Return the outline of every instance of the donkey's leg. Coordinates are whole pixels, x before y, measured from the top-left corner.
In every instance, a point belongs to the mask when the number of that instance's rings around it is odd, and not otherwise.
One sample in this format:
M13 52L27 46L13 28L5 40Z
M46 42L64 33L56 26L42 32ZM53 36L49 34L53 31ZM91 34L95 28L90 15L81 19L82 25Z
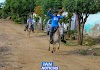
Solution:
M27 33L27 37L28 35L29 28L26 28Z
M29 30L29 36L30 38L31 29L30 27Z
M49 47L48 51L50 51L50 39L49 42Z
M52 53L53 53L55 48L54 47L54 42L53 44L53 48Z
M56 47L54 47L54 53L56 51Z
M29 33L30 29L28 28L27 32L27 36L29 36Z
M60 49L60 43L61 43L59 39L58 45L58 49Z
M34 34L34 27L35 26L31 25L31 29Z
M55 45L54 48L54 53L56 51L56 47ZM56 43L54 44L56 45Z
M55 53L56 49L56 46L54 46L56 44L53 44L53 50Z

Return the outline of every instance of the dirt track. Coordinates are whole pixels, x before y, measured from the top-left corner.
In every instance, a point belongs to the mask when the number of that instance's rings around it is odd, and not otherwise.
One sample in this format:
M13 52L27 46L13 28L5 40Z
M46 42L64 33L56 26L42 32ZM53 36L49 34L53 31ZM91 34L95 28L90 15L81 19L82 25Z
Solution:
M53 54L47 50L48 48L48 37L46 36L42 33L37 33L31 34L31 38L28 37L26 32L23 31L24 27L23 25L13 24L13 22L4 20L0 20L0 70L41 70L41 62L46 61L53 61L55 65L55 66L59 66L60 70L100 70L100 57L98 56L84 56L77 54L71 53L70 51L74 50L80 47L70 47L62 45L61 48L54 53Z

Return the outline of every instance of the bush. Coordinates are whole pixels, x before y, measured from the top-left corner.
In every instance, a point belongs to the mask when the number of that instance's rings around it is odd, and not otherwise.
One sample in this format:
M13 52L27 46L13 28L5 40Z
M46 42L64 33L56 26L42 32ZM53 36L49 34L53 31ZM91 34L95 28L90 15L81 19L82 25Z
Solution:
M4 19L5 19L9 16L8 15L4 13L3 12L1 17Z
M0 9L0 18L2 18L2 13Z
M69 41L70 42L66 41L68 42L64 45L69 46L76 46L79 45L75 42Z
M27 23L27 16L23 16L22 18L21 16L22 23Z
M17 18L17 17L18 16L14 15L11 17L14 22Z
M19 24L22 24L22 19L20 18L16 19L13 21Z
M13 21L19 24L21 24L26 23L27 17L26 16L18 18L16 15L13 15L12 18Z
M96 44L96 40L95 40L91 38L86 38L85 40L84 38L83 45L87 46L91 46Z
M70 30L70 34L74 34L78 32L75 30Z

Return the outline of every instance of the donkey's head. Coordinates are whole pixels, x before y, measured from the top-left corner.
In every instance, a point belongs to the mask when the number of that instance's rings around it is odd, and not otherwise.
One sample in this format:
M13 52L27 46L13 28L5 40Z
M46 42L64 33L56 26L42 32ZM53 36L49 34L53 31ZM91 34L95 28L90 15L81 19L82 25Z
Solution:
M60 36L62 36L64 32L64 31L63 27L60 27L59 30Z

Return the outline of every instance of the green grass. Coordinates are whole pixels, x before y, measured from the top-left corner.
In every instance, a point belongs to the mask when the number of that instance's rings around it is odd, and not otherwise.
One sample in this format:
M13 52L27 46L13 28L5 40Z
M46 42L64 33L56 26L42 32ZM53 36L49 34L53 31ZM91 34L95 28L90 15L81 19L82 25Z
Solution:
M71 42L67 41L66 44L63 45L68 46L76 46L79 45L75 42Z
M84 38L83 45L86 46L92 46L96 44L96 40L89 38L85 39Z

